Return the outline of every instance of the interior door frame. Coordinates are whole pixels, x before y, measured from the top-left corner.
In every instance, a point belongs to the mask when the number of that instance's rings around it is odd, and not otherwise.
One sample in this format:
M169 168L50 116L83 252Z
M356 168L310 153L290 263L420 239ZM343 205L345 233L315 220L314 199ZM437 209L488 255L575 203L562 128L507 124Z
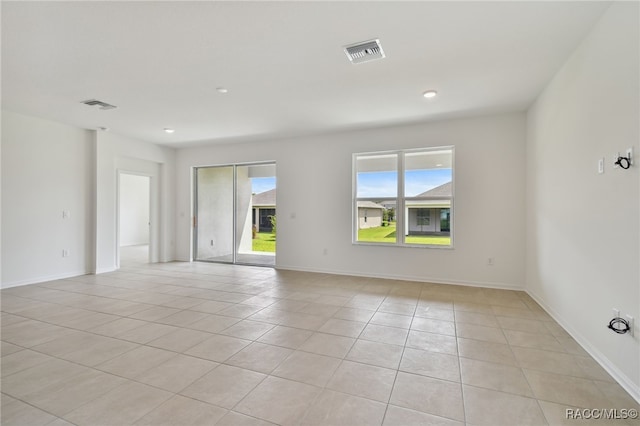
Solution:
M152 230L153 219L155 215L154 208L154 202L155 200L153 191L154 177L152 174L122 169L117 169L116 202L116 234L115 238L116 244L116 268L120 269L120 243L121 215L120 211L121 203L121 179L122 175L131 175L147 177L148 181L149 211L148 218L149 238L148 251L147 255L149 264L153 262L152 255L152 249L156 243L154 233Z

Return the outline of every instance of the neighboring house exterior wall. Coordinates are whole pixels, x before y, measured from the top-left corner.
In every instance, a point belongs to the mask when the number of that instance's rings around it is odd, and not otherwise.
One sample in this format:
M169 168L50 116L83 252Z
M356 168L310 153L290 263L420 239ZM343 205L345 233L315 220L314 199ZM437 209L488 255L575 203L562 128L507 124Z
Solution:
M428 232L440 232L440 222L439 217L440 213L440 209L426 208L408 208L408 223L409 225L408 234Z
M434 233L450 233L450 215L452 188L452 182L448 182L416 196L426 198L411 201L406 207L405 212L405 235L416 235Z
M253 216L253 220L255 228L257 232L271 232L273 228L269 216L275 216L276 214L275 206L254 206Z
M382 226L383 216L383 208L362 207L358 207L358 228L363 229Z
M416 235L434 233L450 233L450 208L446 206L434 207L423 207L413 206L406 209L406 213L407 221L405 225L405 235Z
M255 227L256 232L272 232L272 226L270 216L276 216L276 190L275 188L252 196L252 204L253 208L252 217L253 226Z

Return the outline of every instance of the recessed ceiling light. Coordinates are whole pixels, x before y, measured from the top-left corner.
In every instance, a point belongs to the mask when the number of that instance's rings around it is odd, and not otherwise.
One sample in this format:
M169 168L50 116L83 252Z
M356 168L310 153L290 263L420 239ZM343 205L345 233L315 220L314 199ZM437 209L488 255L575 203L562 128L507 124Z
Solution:
M423 93L423 95L424 97L430 99L428 98L433 98L437 96L437 91L433 90L430 90Z
M219 92L219 93L224 94L228 93L228 89L223 87L219 87L215 89Z
M439 163L435 165L437 166L435 167L441 167L444 165L440 163Z
M175 129L169 128L164 128L164 131L167 133L174 133L175 131Z

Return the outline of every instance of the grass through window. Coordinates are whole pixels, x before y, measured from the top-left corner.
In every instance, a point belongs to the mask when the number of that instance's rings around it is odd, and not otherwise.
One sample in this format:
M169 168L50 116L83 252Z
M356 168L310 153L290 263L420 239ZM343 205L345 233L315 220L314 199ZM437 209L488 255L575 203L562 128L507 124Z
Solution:
M358 230L358 242L394 243L396 242L396 223L392 223L388 226L377 227ZM410 244L435 245L451 245L451 238L447 235L409 235L405 237L405 243Z
M256 238L252 240L252 250L259 252L271 252L275 253L276 249L276 235L270 232L260 232L256 234Z

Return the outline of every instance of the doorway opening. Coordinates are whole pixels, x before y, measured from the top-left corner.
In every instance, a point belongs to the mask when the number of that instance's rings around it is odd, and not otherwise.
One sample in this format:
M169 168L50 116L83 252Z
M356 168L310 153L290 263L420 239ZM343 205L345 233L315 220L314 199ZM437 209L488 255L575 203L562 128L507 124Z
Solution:
M198 167L194 169L194 196L193 259L203 261L266 266L275 266L277 226L276 215L276 163L254 163L220 166Z
M119 177L119 197L118 201L119 209L119 224L118 237L119 265L124 267L150 263L150 246L151 242L150 229L150 206L151 180L149 176L120 172Z

